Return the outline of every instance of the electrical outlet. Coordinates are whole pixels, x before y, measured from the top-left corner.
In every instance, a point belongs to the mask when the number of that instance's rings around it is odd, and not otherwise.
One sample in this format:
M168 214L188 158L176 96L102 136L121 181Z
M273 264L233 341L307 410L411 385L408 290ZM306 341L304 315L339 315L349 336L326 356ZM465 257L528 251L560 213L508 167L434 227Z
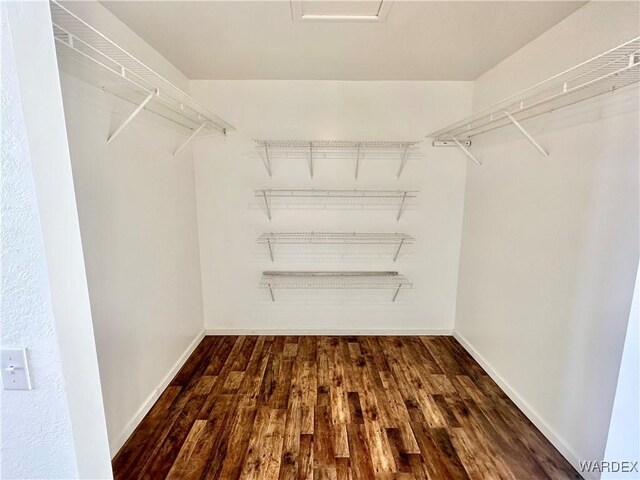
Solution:
M2 347L0 351L0 358L1 356L0 366L2 373L3 388L6 390L32 390L28 367L27 359L26 348L22 347Z

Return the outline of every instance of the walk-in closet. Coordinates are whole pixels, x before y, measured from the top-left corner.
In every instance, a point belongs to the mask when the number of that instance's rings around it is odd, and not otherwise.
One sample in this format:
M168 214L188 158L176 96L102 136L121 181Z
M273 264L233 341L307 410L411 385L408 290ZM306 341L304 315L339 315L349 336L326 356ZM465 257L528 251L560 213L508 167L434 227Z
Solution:
M638 284L640 197L640 5L637 1L217 0L189 1L33 1L0 2L2 25L2 310L1 479L99 479L412 480L639 479Z

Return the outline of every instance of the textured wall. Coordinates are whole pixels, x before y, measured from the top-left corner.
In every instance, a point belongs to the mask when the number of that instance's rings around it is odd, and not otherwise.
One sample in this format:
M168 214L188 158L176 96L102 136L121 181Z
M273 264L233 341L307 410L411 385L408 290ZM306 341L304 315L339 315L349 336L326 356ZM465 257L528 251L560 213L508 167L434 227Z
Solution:
M28 345L33 391L1 391L0 416L1 429L0 462L0 477L4 479L33 478L45 478L56 479L77 477L74 447L64 381L53 317L35 193L17 82L15 63L6 13L6 5L2 5L2 130L2 151L0 175L1 288L0 293L1 345Z

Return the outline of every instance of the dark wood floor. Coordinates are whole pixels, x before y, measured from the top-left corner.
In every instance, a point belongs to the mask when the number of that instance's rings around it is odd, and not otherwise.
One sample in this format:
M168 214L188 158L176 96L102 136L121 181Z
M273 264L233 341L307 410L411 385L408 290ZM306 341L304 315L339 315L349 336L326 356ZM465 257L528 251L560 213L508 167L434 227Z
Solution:
M206 337L112 462L116 479L299 479L403 479L556 479L581 478L453 337L260 337Z

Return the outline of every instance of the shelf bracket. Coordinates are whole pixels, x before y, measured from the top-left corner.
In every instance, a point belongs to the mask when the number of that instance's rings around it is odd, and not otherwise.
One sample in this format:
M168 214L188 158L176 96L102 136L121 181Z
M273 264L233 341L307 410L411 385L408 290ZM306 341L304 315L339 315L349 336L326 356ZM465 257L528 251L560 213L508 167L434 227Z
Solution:
M267 241L270 257L271 261L274 262L274 256L272 244L270 239L267 240Z
M397 216L397 220L398 222L403 212L404 207L407 195L407 194L406 190L403 194L399 210Z
M505 110L503 112L509 119L521 132L527 139L540 153L546 157L549 157L549 153L527 132L524 128L509 112Z
M394 294L392 299L392 303L394 303L398 295L401 288L402 284L399 284Z
M272 302L275 302L275 299L273 290L271 284L268 284L268 286Z
M313 146L311 142L309 145L309 159L310 177L312 178L314 177L314 173L313 154Z
M360 155L360 144L357 145L356 156L355 176L355 180L359 179L358 178L359 171Z
M265 161L264 161L266 169L270 178L272 177L272 170L270 160L269 148L268 145L264 145L265 157Z
M272 219L271 212L269 204L267 195L265 190L262 191L262 192L266 208L267 215L269 220L271 220Z
M394 256L393 261L395 263L399 255L401 249L404 243L405 239L403 238L400 242L398 247L396 251Z
M453 141L460 147L465 154L467 156L472 160L478 165L480 166L482 164L456 137L452 136Z
M192 133L186 140L173 154L174 157L191 142L192 139L206 126L207 122L206 122L202 124L195 130Z
M130 115L122 122L114 132L114 133L109 136L106 143L110 144L125 128L137 115L151 100L155 96L159 93L157 89L155 91L150 93Z
M400 178L400 176L406 164L408 157L408 155L409 145L406 145L403 150L402 154L401 161L398 172L397 173L397 178Z

